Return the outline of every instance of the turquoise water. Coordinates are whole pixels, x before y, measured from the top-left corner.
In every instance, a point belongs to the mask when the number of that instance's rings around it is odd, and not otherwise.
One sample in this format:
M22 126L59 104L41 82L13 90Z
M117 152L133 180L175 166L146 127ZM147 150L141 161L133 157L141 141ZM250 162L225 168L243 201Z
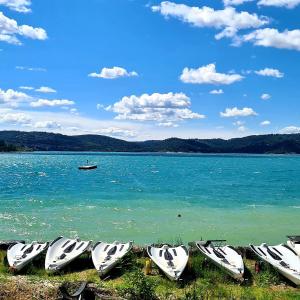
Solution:
M61 235L74 237L79 236L84 239L112 241L116 239L126 240L131 239L140 244L162 241L173 242L181 239L186 242L202 238L226 238L232 245L265 242L273 243L284 241L286 234L300 234L300 156L190 155L167 155L83 153L31 153L29 154L0 154L0 239L49 240ZM80 171L76 168L87 160L98 165L98 169L90 171Z

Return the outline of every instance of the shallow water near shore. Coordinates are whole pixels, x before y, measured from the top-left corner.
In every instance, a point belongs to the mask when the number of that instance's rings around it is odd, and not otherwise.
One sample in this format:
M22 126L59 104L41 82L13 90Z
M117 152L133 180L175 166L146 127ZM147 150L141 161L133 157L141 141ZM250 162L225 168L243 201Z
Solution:
M235 245L243 245L262 242L277 243L285 241L285 234L300 234L300 156L286 155L228 155L150 154L86 153L45 153L0 154L0 239L50 240L60 235L73 237L78 236L85 239L112 241L116 239L125 240L131 239L140 244L159 242L193 241L201 238L206 239L223 238ZM89 171L79 171L78 166L87 162L98 165L98 169Z

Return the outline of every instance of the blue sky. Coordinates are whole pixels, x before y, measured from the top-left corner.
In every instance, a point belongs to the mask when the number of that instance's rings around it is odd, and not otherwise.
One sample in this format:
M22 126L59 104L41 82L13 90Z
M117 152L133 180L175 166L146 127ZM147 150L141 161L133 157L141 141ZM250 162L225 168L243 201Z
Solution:
M71 134L102 134L130 140L158 139L172 137L227 138L266 133L291 133L300 132L300 111L299 107L300 91L298 85L300 77L300 0L238 0L184 1L102 0L42 0L0 0L0 130L9 129L32 131L47 131Z

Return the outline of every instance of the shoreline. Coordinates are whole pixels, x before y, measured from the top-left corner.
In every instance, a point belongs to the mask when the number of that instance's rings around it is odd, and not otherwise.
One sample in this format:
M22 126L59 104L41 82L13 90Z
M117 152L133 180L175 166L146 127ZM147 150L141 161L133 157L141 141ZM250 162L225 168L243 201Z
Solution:
M182 278L179 282L170 281L153 263L149 275L143 275L146 262L145 249L141 247L135 247L106 278L100 279L97 271L92 264L90 254L86 253L82 255L57 274L47 274L43 268L44 264L44 254L19 273L14 274L9 272L5 259L5 251L0 249L0 299L11 300L22 300L43 299L52 300L57 299L59 286L65 283L78 288L81 282L86 281L90 282L89 286L103 296L97 299L115 300L120 299L152 299L161 300L170 299L174 300L209 299L258 299L262 300L289 299L298 299L300 295L300 290L293 285L267 265L263 264L260 273L255 273L255 260L250 258L246 248L244 261L246 269L245 275L246 279L242 285L238 283L209 261L205 260L199 251L190 250L190 259ZM149 291L153 294L147 298L133 298L130 293L144 293ZM192 298L194 293L199 298Z

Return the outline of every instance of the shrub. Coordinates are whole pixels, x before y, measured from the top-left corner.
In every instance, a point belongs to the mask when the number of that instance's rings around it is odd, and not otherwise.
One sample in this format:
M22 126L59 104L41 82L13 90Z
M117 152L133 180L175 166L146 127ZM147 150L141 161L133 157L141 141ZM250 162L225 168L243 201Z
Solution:
M155 293L155 284L151 279L146 277L140 270L135 270L135 271L129 274L124 277L124 281L125 281L123 286L118 288L119 293L124 297L127 299L134 300L148 300L157 299L157 297Z
M262 269L261 272L255 275L255 281L258 286L263 287L268 287L271 285L275 285L280 284L280 277L278 272L274 269L268 265L264 265L263 271Z

